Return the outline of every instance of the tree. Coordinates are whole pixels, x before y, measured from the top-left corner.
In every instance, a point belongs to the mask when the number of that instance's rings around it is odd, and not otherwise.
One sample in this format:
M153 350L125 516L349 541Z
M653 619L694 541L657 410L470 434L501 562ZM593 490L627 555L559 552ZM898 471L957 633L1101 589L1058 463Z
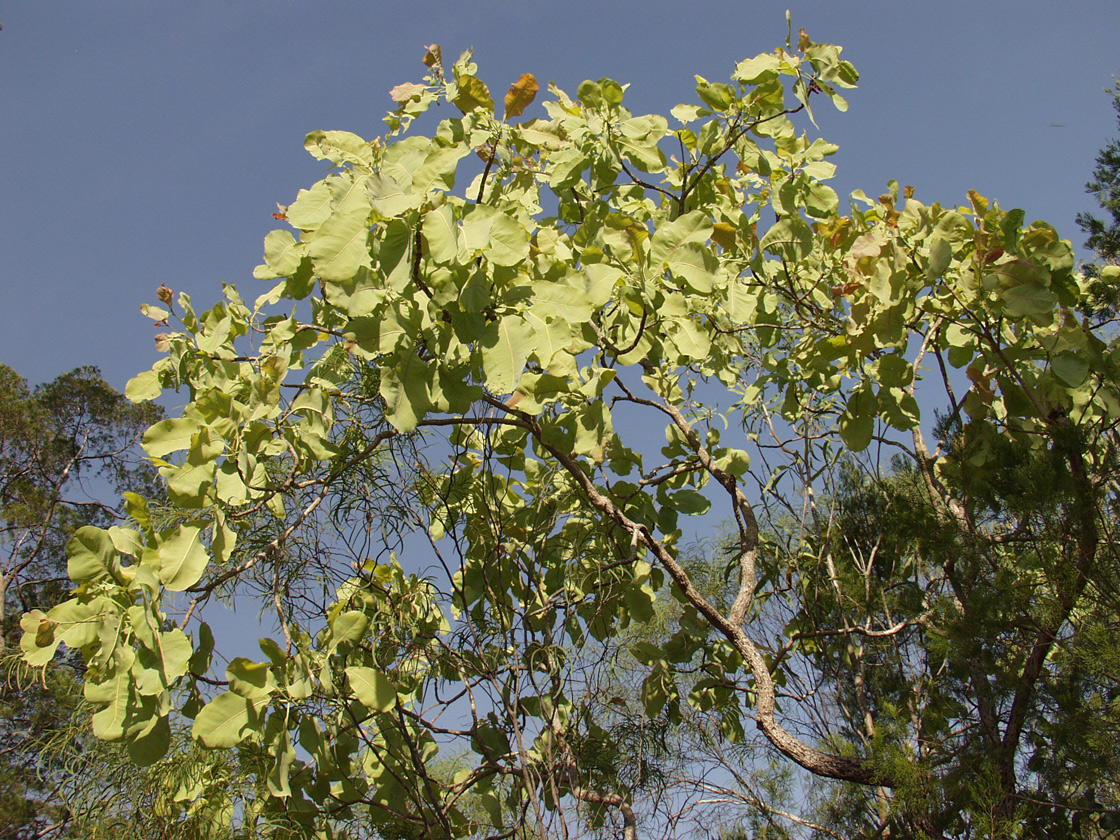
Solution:
M14 601L17 615L32 608L47 609L66 599L69 581L65 567L65 544L80 524L108 526L120 520L122 515L101 500L127 490L154 489L155 474L137 451L141 433L162 415L154 405L133 405L103 381L97 369L83 366L31 391L11 367L0 364L0 650L17 641L16 622L8 605ZM61 656L40 682L8 672L0 692L4 749L0 755L0 835L36 838L45 827L69 820L67 794L73 777L62 768L73 757L59 754L60 745L82 740L70 724L85 723L74 718L82 709L77 661Z
M1117 287L1117 281L1120 277L1120 160L1120 142L1110 139L1098 154L1092 178L1086 185L1086 191L1094 196L1100 208L1105 211L1106 217L1102 219L1088 212L1079 213L1076 218L1077 224L1088 237L1085 243L1103 264L1090 263L1083 266L1084 274L1096 279L1090 288L1090 302L1107 317L1114 314L1120 302L1120 291ZM1120 116L1120 83L1113 93L1113 107Z
M1120 142L1110 139L1097 156L1092 178L1086 185L1086 191L1093 195L1101 209L1109 215L1104 221L1090 213L1078 213L1077 223L1089 237L1085 244L1103 260L1114 266L1120 257ZM1112 93L1114 108L1120 117L1120 83Z
M185 388L186 408L146 431L143 445L164 477L173 514L159 519L141 495L126 496L130 527L79 529L68 546L75 598L23 617L25 660L48 662L61 642L83 654L94 733L161 767L178 714L206 748L255 757L259 797L235 809L220 785L191 793L243 836L538 837L602 830L629 838L713 823L705 803L739 801L770 834L834 831L811 814L786 810L800 773L847 799L819 802L822 816L871 836L1011 836L1038 823L1029 797L1052 782L1043 803L1064 818L1076 807L1102 827L1113 800L1078 798L1050 759L1027 756L1054 706L1092 690L1066 663L1087 661L1081 635L1107 623L1093 581L1114 579L1115 425L1120 414L1114 321L1093 311L1070 245L1049 226L971 192L964 206L925 205L895 182L875 200L857 191L844 214L828 180L835 146L797 131L819 99L839 106L858 75L836 48L801 34L783 49L738 63L728 84L698 80L699 103L674 107L670 117L631 114L615 80L584 81L574 99L553 85L542 117L518 121L539 90L529 73L509 87L502 120L469 52L447 68L437 46L428 47L424 82L396 86L387 138L368 142L348 132L312 132L305 146L333 170L278 214L294 229L270 232L257 276L274 284L250 305L233 286L206 312L163 289L148 316L177 326L156 339L168 355L126 388L138 402ZM216 597L258 596L277 625L258 662L241 656L211 675L215 638L204 618ZM731 520L732 548L713 568L682 551L684 521L714 507ZM662 745L679 733L696 750L671 762ZM1050 493L1036 513L1025 490L1042 476ZM409 130L434 121L433 106L448 110L427 137Z

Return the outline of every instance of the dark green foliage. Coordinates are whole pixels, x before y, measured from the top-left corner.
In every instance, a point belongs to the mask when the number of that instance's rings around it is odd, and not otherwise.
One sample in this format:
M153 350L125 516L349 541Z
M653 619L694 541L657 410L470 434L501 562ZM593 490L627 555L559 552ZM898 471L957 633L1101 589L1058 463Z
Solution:
M1093 250L1104 266L1115 266L1120 260L1120 140L1110 139L1099 152L1091 179L1086 185L1086 191L1094 197L1104 214L1103 219L1090 212L1079 213L1076 218L1077 223L1088 236L1084 246ZM1085 273L1097 280L1089 290L1095 299L1096 308L1114 312L1120 300L1120 289L1114 276L1102 271L1102 265L1089 264L1085 266ZM1113 106L1120 118L1120 83L1117 83L1113 92Z

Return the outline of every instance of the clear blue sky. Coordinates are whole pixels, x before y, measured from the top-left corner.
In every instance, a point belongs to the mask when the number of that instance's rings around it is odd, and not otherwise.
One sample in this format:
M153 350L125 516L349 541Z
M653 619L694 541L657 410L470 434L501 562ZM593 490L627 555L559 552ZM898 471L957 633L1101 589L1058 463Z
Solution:
M821 133L841 146L837 190L880 193L889 177L916 186L920 201L962 202L969 187L1052 223L1079 245L1074 215L1092 204L1082 190L1100 145L1119 132L1105 89L1120 69L1120 2L1034 2L662 2L372 2L55 2L5 5L0 19L0 359L36 383L80 364L97 364L117 388L156 359L150 322L137 311L162 282L205 306L219 298L221 281L235 281L250 298L262 285L251 277L277 201L287 203L325 171L301 147L306 131L343 128L370 137L380 133L391 86L421 78L423 45L438 41L449 58L473 46L484 79L499 91L526 71L573 92L582 79L608 76L632 84L626 99L633 111L664 111L693 97L693 74L724 80L735 62L785 42L785 8L815 39L840 43L863 76L847 114L823 113Z

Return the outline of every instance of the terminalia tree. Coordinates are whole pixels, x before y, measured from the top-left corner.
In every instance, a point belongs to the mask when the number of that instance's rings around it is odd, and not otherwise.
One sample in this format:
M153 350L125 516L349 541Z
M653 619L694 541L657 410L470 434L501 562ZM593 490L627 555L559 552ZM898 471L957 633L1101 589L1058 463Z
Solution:
M430 46L425 80L395 87L387 137L368 141L343 131L312 132L305 144L331 171L277 214L288 226L268 234L258 277L272 285L251 303L229 285L223 302L203 311L163 286L147 315L176 325L157 339L166 355L127 386L134 401L185 393L185 407L149 428L142 443L166 480L166 501L126 493L129 526L80 529L68 547L73 599L23 618L25 660L46 666L61 643L82 653L95 734L126 743L136 762L184 770L155 807L212 836L408 837L732 834L959 837L1046 831L1084 837L1107 831L1116 809L1115 673L1096 664L1115 623L1115 428L1120 412L1114 324L1091 307L1070 246L1050 227L971 192L961 205L922 204L911 187L841 201L828 185L836 146L808 136L814 104L848 107L839 92L857 83L855 68L802 31L780 49L737 64L728 83L698 80L697 101L662 115L632 115L615 80L584 81L574 98L551 86L540 117L525 118L539 85L525 73L506 92L502 118L469 53L450 65ZM235 640L206 622L216 601L255 596L272 631L255 656L220 657ZM687 548L688 516L709 513L729 534L705 555ZM173 744L185 729L208 750L189 767ZM252 783L230 784L231 765Z

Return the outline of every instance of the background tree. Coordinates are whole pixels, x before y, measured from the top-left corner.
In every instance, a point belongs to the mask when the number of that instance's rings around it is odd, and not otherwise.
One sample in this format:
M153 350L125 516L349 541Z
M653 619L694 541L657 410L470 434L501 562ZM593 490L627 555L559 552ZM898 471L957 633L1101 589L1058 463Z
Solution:
M22 618L25 661L49 663L61 642L83 654L94 733L155 768L179 759L172 732L184 716L202 746L250 758L252 796L236 808L221 784L189 790L177 806L212 813L216 833L418 837L617 834L627 838L712 826L710 809L740 802L753 832L934 836L1017 835L1035 826L1034 792L1064 820L1075 807L1099 821L1112 806L1067 777L1037 783L1058 761L1029 766L1028 745L1046 738L1048 704L1089 690L1064 657L1078 651L1099 595L1089 581L1115 577L1111 537L1119 392L1112 316L1092 308L1068 241L973 192L963 206L924 205L894 181L877 200L856 192L844 214L828 180L836 147L797 130L819 98L847 108L840 91L858 78L838 49L800 34L782 49L738 63L728 84L697 80L698 104L676 106L670 116L631 114L615 80L584 81L574 99L553 86L542 117L518 121L539 90L528 73L508 88L502 120L469 52L450 66L429 46L424 80L394 87L388 137L368 142L347 132L312 132L305 145L333 170L281 212L292 229L269 233L258 277L275 284L250 305L233 286L206 312L167 292L146 313L177 326L157 339L168 355L128 384L133 400L184 388L186 408L145 432L143 445L165 480L172 513L158 517L142 495L127 495L128 528L81 527L67 546L74 598ZM274 635L215 674L209 603L255 593L277 622ZM683 519L716 506L731 520L732 550L714 569L681 551ZM822 819L788 810L797 773L823 780ZM629 632L629 695L608 693L619 641ZM696 748L676 763L662 746L677 732ZM408 132L439 105L442 118L429 135ZM1047 492L1044 508L1029 506L1026 488Z
M106 503L128 489L154 494L156 474L137 447L142 432L163 413L152 404L134 405L103 381L95 368L79 368L31 390L12 368L0 363L0 615L3 649L18 642L18 616L28 609L48 609L69 597L65 544L79 526L92 523L105 528L121 520L123 514ZM0 691L0 730L5 748L0 752L0 835L35 838L52 825L57 830L71 819L74 766L84 763L77 753L78 745L90 746L85 723L88 709L81 700L81 659L72 652L60 654L40 678L28 674L5 656L5 678Z
M1091 179L1086 185L1086 191L1094 197L1105 215L1103 219L1089 212L1078 213L1076 220L1078 225L1089 236L1084 245L1091 249L1103 264L1089 263L1083 267L1085 274L1098 280L1091 286L1093 306L1111 315L1120 303L1120 291L1117 287L1117 281L1120 277L1120 160L1120 142L1114 139L1107 142L1098 154ZM1112 93L1114 109L1120 117L1120 84Z
M1120 257L1120 142L1114 139L1107 142L1098 155L1092 178L1086 185L1086 191L1094 196L1099 206L1107 215L1103 220L1089 212L1077 214L1077 223L1089 237L1085 244L1107 263L1115 265ZM1120 117L1120 84L1112 93L1114 108Z

